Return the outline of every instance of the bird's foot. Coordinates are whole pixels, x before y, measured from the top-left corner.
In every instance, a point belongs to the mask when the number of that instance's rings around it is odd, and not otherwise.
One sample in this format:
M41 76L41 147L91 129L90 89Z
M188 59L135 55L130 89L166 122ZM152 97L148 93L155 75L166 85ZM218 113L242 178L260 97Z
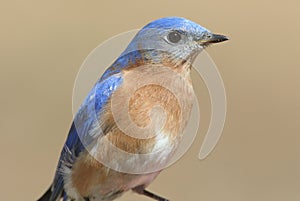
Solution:
M158 201L169 201L169 200L153 193L145 189L144 188L143 186L139 186L133 189L132 190L137 193L143 195L144 195Z

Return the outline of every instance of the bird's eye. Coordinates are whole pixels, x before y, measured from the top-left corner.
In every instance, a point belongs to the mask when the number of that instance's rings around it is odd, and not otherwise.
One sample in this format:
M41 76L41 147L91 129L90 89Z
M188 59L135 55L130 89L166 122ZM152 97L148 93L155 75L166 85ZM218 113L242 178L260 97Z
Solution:
M168 41L170 41L172 43L178 43L181 39L181 34L179 32L175 31L171 31L168 35L167 37Z

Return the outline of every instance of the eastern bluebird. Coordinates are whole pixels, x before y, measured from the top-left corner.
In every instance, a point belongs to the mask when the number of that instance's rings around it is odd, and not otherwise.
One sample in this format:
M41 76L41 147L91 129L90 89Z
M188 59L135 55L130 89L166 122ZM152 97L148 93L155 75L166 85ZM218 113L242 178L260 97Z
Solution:
M167 200L145 189L156 177L173 155L181 138L184 129L188 121L193 102L193 90L190 75L192 64L197 55L208 45L228 40L226 36L214 34L197 24L187 19L175 17L168 17L153 21L140 30L133 39L126 49L104 73L94 86L80 107L71 126L66 142L62 151L53 182L47 192L38 201L57 201L61 199L65 201L110 201L120 196L125 192L131 190L137 193L142 194L160 201ZM130 88L137 86L142 82L149 83L138 87L131 95ZM134 137L127 132L137 132L137 135L148 135L148 137ZM172 88L167 88L156 83L155 79L162 79L159 81ZM129 154L125 154L110 150L112 146ZM145 158L141 156L152 152L156 154ZM152 109L158 105L164 110L164 111ZM146 170L137 173L129 169L136 170ZM153 126L149 129L145 129L149 124ZM129 100L125 98L130 93ZM124 130L119 125L129 129ZM126 107L126 99L129 103Z

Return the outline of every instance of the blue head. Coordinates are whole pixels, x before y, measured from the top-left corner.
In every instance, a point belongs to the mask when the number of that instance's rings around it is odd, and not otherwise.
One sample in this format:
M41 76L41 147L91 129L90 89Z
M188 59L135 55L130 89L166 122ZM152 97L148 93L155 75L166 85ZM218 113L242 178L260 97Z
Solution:
M211 33L209 30L187 19L176 17L168 17L156 20L143 27L136 35L123 53L104 74L101 79L102 80L108 77L109 75L117 73L121 71L121 69L127 68L129 64L134 64L135 61L143 58L155 62L160 62L167 55L168 59L172 60L172 63L178 64L188 60L187 64L192 64L194 58L206 47L211 44L228 40L226 36Z
M203 27L189 20L183 18L175 17L168 17L156 20L150 23L141 29L134 38L129 45L125 52L126 53L137 50L157 50L162 51L168 54L170 58L176 59L180 59L189 60L194 58L199 52L212 43L216 43L228 40L226 36L211 33L210 31Z

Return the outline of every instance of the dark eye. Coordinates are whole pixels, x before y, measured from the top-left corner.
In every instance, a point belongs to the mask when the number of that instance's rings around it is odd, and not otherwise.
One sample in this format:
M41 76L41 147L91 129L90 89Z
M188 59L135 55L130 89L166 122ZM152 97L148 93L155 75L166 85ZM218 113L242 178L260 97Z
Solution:
M178 43L181 39L181 34L176 31L172 31L168 34L167 39L172 43Z

